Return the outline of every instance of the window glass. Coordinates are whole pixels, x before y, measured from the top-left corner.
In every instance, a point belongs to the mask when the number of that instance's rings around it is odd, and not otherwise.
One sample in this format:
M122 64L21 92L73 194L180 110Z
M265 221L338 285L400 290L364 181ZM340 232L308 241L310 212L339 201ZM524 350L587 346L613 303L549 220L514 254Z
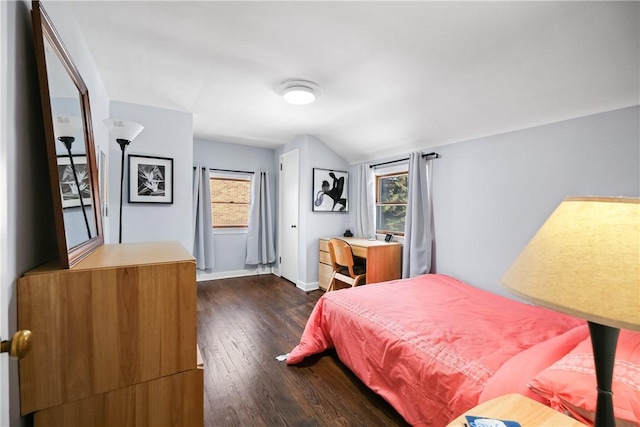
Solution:
M407 172L401 172L384 175L380 175L376 177L376 232L382 234L386 233L403 234L404 230L408 192L408 176Z
M231 178L212 175L210 179L212 211L212 223L214 228L244 228L248 227L248 219L250 202L251 182L249 177Z

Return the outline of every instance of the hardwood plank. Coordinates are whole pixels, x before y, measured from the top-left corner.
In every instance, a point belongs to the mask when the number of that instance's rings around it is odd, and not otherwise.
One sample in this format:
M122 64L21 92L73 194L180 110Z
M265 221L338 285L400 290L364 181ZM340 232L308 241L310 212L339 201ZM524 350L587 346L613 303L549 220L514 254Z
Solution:
M302 426L407 426L406 422L385 400L370 390L341 363L333 351L312 357L298 366L290 366L276 360L276 356L290 351L298 342L310 313L323 292L304 293L287 281L272 275L263 275L203 282L198 284L198 341L204 361L205 402L204 407L205 426L264 426L283 425Z

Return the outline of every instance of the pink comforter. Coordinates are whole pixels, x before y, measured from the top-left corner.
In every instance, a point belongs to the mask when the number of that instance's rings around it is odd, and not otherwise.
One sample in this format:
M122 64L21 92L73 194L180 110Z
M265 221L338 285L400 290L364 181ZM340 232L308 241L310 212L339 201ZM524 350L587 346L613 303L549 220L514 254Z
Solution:
M482 390L504 363L522 351L585 323L580 320L538 307L525 304L483 291L444 275L424 275L415 278L370 285L327 293L320 298L309 319L299 343L289 354L286 364L296 364L308 356L334 347L340 359L371 389L382 396L413 426L442 426L461 413L476 405Z

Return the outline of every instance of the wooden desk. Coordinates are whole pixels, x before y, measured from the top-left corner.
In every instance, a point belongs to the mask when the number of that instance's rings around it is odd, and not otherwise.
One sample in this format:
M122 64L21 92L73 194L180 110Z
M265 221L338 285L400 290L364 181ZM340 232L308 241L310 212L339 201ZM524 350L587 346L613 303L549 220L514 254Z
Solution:
M472 415L482 417L494 417L500 419L517 421L523 427L586 427L584 424L563 414L524 396L517 394L508 394L503 396L490 400L473 408L451 422L447 427L462 427L466 425L464 415Z
M348 242L352 247L354 255L365 259L367 272L366 283L377 283L401 278L402 271L401 257L402 259L402 245L397 242L387 242L376 240L372 240L355 238L339 237L339 238ZM332 267L328 247L328 241L332 238L323 238L319 240L319 287L325 291L329 285L332 273Z

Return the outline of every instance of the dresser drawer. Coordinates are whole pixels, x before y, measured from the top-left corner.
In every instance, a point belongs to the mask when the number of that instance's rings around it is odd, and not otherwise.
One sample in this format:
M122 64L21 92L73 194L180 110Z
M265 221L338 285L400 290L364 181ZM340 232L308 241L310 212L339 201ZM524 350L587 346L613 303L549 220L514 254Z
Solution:
M318 284L320 288L326 291L330 283L333 271L332 267L330 265L319 263L318 273L319 277Z
M55 264L44 265L28 272L17 281L18 328L31 330L35 338L29 352L19 363L21 411L23 415L34 413L35 426L106 426L202 426L203 410L203 373L198 367L195 262L187 250L178 242L105 244L70 269L62 269Z
M36 412L34 416L34 427L92 427L115 426L127 427L150 426L186 426L195 427L203 425L203 369L194 369L111 391Z
M323 264L325 264L331 266L332 264L330 257L330 254L327 252L320 251L319 254L319 262Z

